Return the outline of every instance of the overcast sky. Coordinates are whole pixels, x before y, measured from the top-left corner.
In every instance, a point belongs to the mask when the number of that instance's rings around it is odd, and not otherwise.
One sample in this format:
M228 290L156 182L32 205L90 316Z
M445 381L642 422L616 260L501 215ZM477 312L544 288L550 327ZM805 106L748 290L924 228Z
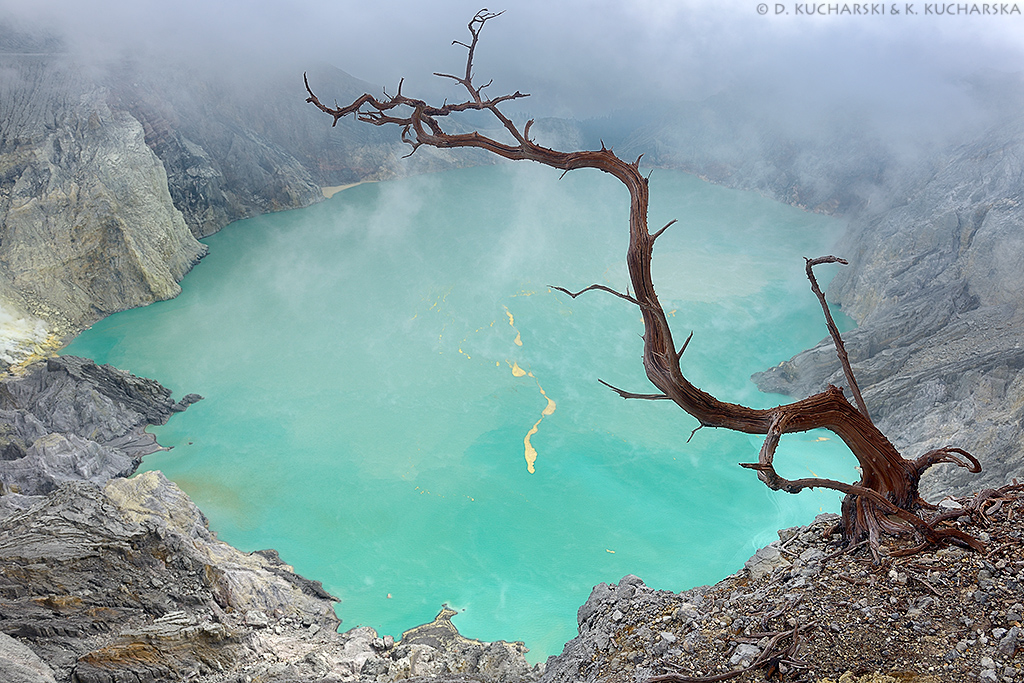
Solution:
M866 16L797 14L817 5L748 0L719 2L699 0L513 0L489 9L507 12L487 25L479 48L476 71L481 80L494 78L493 93L520 89L534 96L530 106L540 113L582 116L654 100L700 99L723 88L762 83L800 101L837 96L892 105L917 102L930 108L943 101L943 88L980 68L1012 73L1024 69L1024 18L1019 13L1005 16L927 16L925 3L913 3L911 15L903 2L856 6L882 12ZM480 3L454 0L390 2L386 0L296 0L289 2L247 0L0 0L0 13L16 17L19 24L73 28L79 48L101 59L132 47L161 58L188 58L206 66L229 62L255 72L273 63L327 61L368 82L391 86L404 76L409 94L451 92L450 86L429 75L434 71L459 72L464 66L464 51L450 42L467 38L466 24ZM1024 9L1024 1L1004 7Z

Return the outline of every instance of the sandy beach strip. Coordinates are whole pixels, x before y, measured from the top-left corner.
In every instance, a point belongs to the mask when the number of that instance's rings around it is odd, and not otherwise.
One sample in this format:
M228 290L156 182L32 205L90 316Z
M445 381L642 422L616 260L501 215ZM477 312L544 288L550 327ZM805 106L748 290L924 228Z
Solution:
M320 188L325 198L331 198L337 193L342 191L365 183L378 182L371 180L364 181L360 181L355 183L335 186L324 186Z

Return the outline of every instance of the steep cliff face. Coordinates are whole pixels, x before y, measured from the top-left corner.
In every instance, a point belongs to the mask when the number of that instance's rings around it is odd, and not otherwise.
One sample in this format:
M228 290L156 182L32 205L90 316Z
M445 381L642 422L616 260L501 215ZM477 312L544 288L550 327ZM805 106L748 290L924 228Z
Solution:
M4 309L15 319L43 321L48 338L57 341L112 312L175 296L180 291L177 282L206 250L192 235L171 200L163 165L145 143L142 126L130 116L107 106L105 90L92 86L84 74L55 56L6 56L0 82L0 260L0 297Z
M167 72L159 75L137 73L134 68L127 66L104 78L115 102L144 125L146 142L161 160L167 172L169 193L192 231L198 238L213 234L232 221L258 214L305 206L322 199L319 182L304 165L276 142L273 129L257 132L252 113L239 106L240 112L230 111L237 103L233 87L227 83L222 90L197 78L183 80L198 75ZM292 110L277 122L277 128L286 129ZM303 103L296 93L295 110Z
M302 79L304 66L268 66L264 73L244 75L197 71L194 66L161 67L126 64L104 78L118 104L144 125L147 142L166 167L171 197L195 235L201 237L214 233L229 222L258 214L305 206L323 198L320 188L440 170L483 162L483 155L429 150L404 160L410 149L387 131L348 118L335 126L307 102ZM381 89L325 64L310 68L308 76L313 87L341 101Z
M950 443L967 449L980 458L986 470L978 478L955 468L933 468L922 485L933 492L998 485L1024 472L1024 445L1020 439L1024 418L1024 289L1024 118L989 131L982 139L951 151L934 174L895 198L892 208L856 219L836 252L850 258L851 266L840 271L829 290L830 298L858 321L858 328L843 335L873 418L908 458ZM817 391L827 383L844 385L831 343L824 343L754 378L762 389L795 395Z

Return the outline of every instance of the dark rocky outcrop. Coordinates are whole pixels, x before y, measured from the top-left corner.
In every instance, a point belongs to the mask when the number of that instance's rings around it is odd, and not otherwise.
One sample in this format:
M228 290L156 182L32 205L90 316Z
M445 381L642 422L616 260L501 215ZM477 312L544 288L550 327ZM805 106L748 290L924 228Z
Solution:
M170 391L153 381L84 359L67 356L49 359L31 366L23 376L10 379L0 386L0 486L7 495L0 497L0 508L24 507L58 487L62 482L83 480L102 483L113 477L129 475L136 470L143 456L160 449L154 437L144 430L149 425L164 424L170 416L201 398L190 394L178 402L170 400Z

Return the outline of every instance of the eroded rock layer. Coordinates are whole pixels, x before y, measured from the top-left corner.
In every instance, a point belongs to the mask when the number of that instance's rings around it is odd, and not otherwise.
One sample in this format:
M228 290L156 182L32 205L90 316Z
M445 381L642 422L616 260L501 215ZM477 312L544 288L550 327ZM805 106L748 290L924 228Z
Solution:
M0 498L0 511L28 507L66 481L90 481L101 484L113 477L129 475L136 470L143 456L160 449L154 437L144 430L149 425L164 424L173 413L181 411L202 397L192 394L177 402L170 400L170 391L153 380L137 377L106 365L100 366L87 359L66 356L35 363L23 376L8 379L0 387L0 487L5 495Z

